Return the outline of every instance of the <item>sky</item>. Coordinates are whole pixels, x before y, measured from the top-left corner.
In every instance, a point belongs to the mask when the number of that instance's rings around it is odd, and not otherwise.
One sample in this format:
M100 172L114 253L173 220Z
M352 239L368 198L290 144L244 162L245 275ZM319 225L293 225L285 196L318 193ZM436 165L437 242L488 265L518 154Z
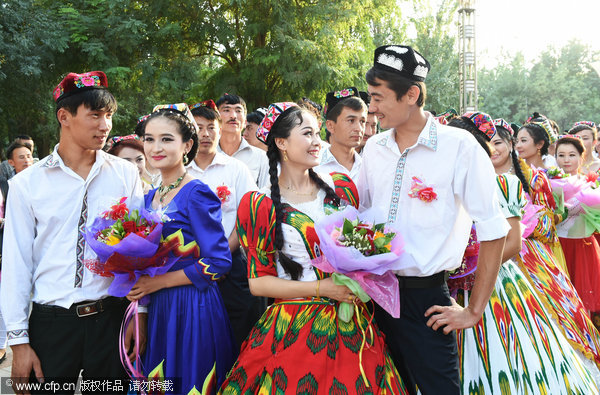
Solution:
M477 37L476 42L479 66L493 66L496 59L504 53L510 56L518 51L522 52L527 60L534 61L539 53L551 45L559 48L567 44L570 40L575 38L585 44L590 45L592 49L600 51L600 27L598 23L600 16L600 0L475 0Z

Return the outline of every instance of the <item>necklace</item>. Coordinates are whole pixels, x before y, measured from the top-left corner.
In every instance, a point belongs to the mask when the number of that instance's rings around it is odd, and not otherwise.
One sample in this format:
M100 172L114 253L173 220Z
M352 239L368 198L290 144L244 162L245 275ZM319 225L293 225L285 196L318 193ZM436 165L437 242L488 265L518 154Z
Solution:
M166 186L163 185L162 182L158 189L158 193L160 197L159 199L160 203L163 203L163 201L167 194L172 190L178 187L181 183L187 173L187 171L185 171L176 181Z
M304 193L296 191L291 185L291 183L285 187L285 188L290 191L297 195L302 196L313 196L315 192L314 188L311 192L307 193Z

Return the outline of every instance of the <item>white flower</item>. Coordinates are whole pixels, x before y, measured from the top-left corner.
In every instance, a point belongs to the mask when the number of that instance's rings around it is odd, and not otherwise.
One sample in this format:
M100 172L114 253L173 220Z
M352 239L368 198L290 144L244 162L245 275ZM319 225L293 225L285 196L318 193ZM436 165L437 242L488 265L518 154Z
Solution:
M408 48L397 46L391 46L385 49L399 54L403 54L407 52L408 52Z
M422 79L426 78L428 71L426 67L419 65L415 68L414 75L417 76L424 78Z

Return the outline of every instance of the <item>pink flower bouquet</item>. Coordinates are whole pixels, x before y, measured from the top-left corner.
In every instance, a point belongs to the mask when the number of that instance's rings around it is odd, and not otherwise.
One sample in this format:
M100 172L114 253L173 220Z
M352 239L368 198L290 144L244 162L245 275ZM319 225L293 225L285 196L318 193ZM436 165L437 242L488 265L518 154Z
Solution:
M348 284L344 277L356 282L365 293L355 292L364 303L371 298L394 317L400 317L400 307L398 287L398 280L392 271L404 268L399 259L403 251L403 242L399 234L392 227L377 222L376 218L381 217L375 208L359 213L353 206L347 206L343 210L337 211L315 223L315 229L320 240L321 256L313 260L313 265L323 271L329 273L334 273L334 282ZM340 318L347 322L352 318L353 306L347 303L341 303L339 310Z

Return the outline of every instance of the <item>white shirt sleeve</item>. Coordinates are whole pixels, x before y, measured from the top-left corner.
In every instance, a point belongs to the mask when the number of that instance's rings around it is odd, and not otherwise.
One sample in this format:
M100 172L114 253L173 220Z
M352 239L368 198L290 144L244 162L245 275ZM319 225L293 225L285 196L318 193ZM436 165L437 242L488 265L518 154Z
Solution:
M462 202L465 209L475 223L478 240L483 241L495 240L506 236L511 228L501 210L496 190L496 175L490 159L478 143L474 142L465 145L455 167L454 190Z
M252 175L247 166L240 162L239 170L238 175L236 179L235 191L236 195L236 208L238 207L242 197L249 191L257 191L258 189L257 185L253 179ZM267 171L268 174L268 168Z
M29 343L28 326L28 319L34 267L33 266L33 251L36 223L35 218L27 192L23 190L25 183L9 181L10 189L8 195L6 207L6 216L2 255L2 284L0 296L0 303L8 334L8 345L13 345Z

